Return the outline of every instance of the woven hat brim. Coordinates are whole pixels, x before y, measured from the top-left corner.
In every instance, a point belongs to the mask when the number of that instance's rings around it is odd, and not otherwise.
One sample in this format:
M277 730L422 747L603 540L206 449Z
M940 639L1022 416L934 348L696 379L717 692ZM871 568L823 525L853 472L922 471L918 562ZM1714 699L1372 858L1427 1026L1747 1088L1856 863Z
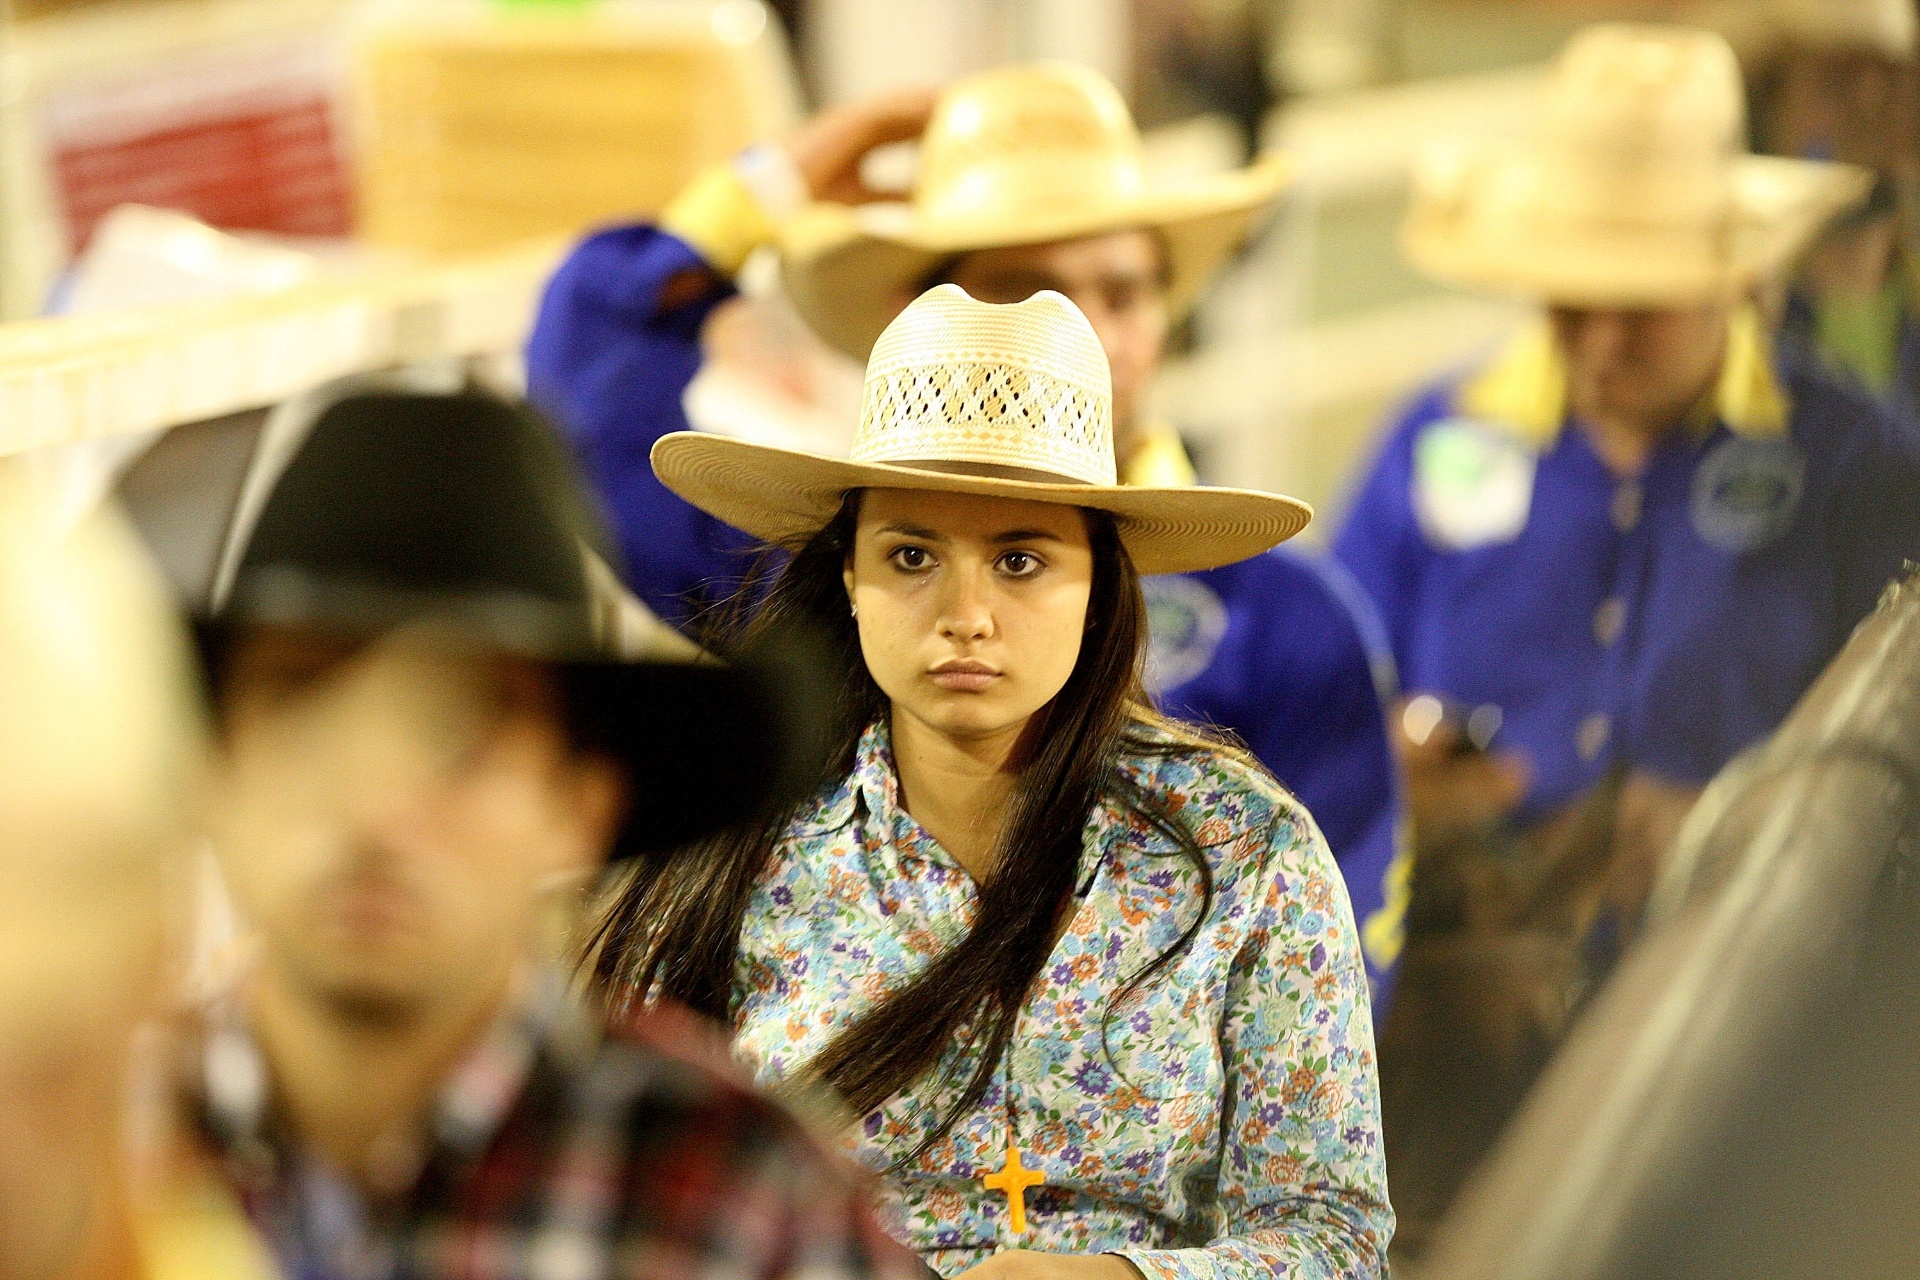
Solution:
M1871 175L1854 165L1749 155L1737 159L1734 177L1734 220L1722 252L1710 252L1703 237L1698 254L1660 253L1627 233L1575 242L1563 237L1475 234L1470 222L1446 214L1417 199L1402 230L1402 246L1412 266L1443 283L1579 306L1642 306L1685 305L1729 297L1790 266L1833 219L1864 200L1872 187ZM1485 149L1477 158L1472 184L1500 182L1499 168L1536 163L1528 148Z
M770 543L789 547L810 538L832 519L848 491L864 487L975 494L1104 510L1116 517L1121 538L1140 574L1189 572L1222 566L1261 554L1303 530L1313 517L1309 504L1284 496L1230 488L1158 488L1039 483L852 461L699 432L676 432L659 439L651 452L654 471L670 490L714 517Z
M1168 304L1176 320L1190 310L1221 265L1246 241L1258 220L1290 182L1293 167L1283 157L1269 156L1248 167L1103 208L1021 219L939 226L918 217L910 206L817 206L792 220L782 233L782 255L786 289L813 332L847 355L863 362L902 302L943 261L955 255L989 248L1045 243L1138 228L1158 230L1168 246Z

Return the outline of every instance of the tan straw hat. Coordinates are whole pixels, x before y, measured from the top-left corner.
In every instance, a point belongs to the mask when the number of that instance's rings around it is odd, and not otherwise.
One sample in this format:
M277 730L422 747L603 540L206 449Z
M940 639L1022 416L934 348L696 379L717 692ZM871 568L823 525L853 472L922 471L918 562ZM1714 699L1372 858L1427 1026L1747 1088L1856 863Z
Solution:
M1439 148L1422 158L1403 240L1409 259L1421 271L1444 281L1590 306L1678 306L1724 298L1788 266L1830 219L1866 196L1871 176L1852 166L1757 156L1745 152L1742 80L1732 49L1718 34L1677 27L1611 24L1586 28L1566 47L1553 74L1536 136L1528 144Z
M1104 76L1079 65L1047 62L992 70L957 81L944 92L920 144L920 160L910 201L860 206L818 205L791 221L782 235L788 290L807 321L826 341L862 361L908 291L951 256L990 247L1045 243L1134 228L1157 229L1168 250L1169 302L1176 315L1185 311L1287 181L1286 166L1274 156L1233 172L1160 188L1147 179L1140 136L1120 94Z
M1312 508L1293 498L1237 489L1124 487L1117 485L1108 360L1089 322L1067 298L1046 290L1021 303L998 305L976 301L958 286L946 283L920 296L881 334L868 364L861 420L848 458L831 457L699 432L670 433L655 444L651 462L664 485L697 507L768 542L790 545L812 537L832 519L850 489L881 488L966 493L1094 508L1117 516L1120 535L1140 573L1186 572L1231 563L1261 553L1305 528Z

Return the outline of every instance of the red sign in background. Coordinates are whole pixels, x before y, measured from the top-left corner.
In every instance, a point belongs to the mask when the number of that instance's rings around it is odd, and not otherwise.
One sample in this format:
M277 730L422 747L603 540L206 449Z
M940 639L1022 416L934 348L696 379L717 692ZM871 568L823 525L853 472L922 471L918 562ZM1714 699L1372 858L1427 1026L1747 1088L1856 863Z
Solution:
M48 116L47 154L75 253L83 250L100 220L118 204L138 203L190 213L217 227L304 236L345 236L352 228L352 189L335 118L335 82L325 63L303 50L299 55L253 56L215 68L183 64L168 75L69 99Z

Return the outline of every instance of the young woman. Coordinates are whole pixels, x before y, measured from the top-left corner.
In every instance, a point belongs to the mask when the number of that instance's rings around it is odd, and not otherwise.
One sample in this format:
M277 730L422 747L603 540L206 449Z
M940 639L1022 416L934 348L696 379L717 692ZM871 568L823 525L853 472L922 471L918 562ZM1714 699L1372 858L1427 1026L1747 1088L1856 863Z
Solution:
M599 925L596 967L611 991L678 999L733 1026L738 1050L765 1084L827 1086L860 1118L850 1140L859 1158L884 1176L889 1225L944 1276L1073 1278L1379 1275L1394 1221L1386 1200L1366 979L1343 883L1311 818L1246 755L1155 715L1140 692L1145 615L1136 574L1203 568L1262 552L1306 524L1307 508L1285 497L1221 489L1116 488L1105 358L1086 319L1057 293L992 307L947 284L920 298L883 335L869 365L863 421L849 461L703 435L669 435L653 451L662 481L696 505L794 553L753 609L748 633L804 621L834 635L845 671L836 761L816 798L637 872Z

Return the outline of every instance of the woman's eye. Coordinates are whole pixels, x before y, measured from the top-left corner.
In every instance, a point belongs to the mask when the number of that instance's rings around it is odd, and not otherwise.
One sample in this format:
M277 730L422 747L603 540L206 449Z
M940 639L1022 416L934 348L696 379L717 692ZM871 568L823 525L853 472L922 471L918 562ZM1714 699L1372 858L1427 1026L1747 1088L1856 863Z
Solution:
M998 560L1001 571L1011 577L1020 578L1031 576L1036 573L1043 567L1043 563L1038 556L1022 551L1009 551Z
M931 563L931 556L926 549L910 545L896 548L889 554L889 559L899 568L909 571L917 571L927 568Z

